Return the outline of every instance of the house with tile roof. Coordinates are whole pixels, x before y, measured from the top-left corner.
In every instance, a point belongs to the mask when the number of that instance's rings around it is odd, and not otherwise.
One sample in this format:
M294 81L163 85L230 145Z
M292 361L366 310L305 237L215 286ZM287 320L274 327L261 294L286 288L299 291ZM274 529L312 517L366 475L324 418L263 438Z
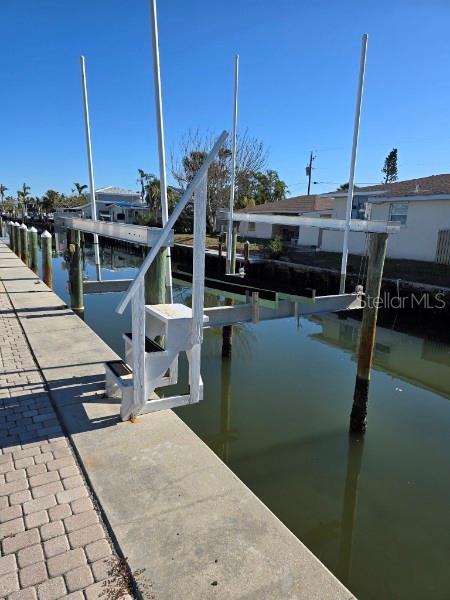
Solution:
M352 219L368 219L399 224L401 228L400 232L389 239L386 256L393 258L418 260L450 264L450 174L436 175L391 183L357 188L354 193ZM342 252L343 233L329 230L324 230L319 249L326 251ZM332 198L334 202L332 214L332 218L345 219L347 192L333 191L321 197ZM355 254L364 254L366 246L365 233L350 232L349 252Z

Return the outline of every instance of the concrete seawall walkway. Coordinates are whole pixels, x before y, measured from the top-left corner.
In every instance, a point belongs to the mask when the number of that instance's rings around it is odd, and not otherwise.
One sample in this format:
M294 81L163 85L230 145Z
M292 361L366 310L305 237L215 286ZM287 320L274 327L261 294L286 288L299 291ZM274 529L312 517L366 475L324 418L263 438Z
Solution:
M141 417L134 423L119 421L119 403L104 397L103 362L117 357L112 350L0 242L0 288L2 328L1 399L7 423L15 423L2 438L1 466L7 464L2 495L5 510L18 503L17 516L4 522L17 522L6 527L3 547L6 591L0 591L0 597L16 593L20 586L31 588L30 594L10 598L91 598L95 592L92 583L105 577L105 560L90 548L94 544L111 554L106 532L96 511L89 504L89 493L100 508L104 523L121 553L127 557L132 571L143 570L138 582L144 598L159 600L285 600L351 600L353 596L170 409ZM45 544L61 537L60 556L76 556L77 564L65 560L59 569L50 565L59 561L45 555ZM41 558L32 563L40 565L38 574L19 564L21 550L31 546ZM45 596L38 587L58 578L65 593ZM76 511L84 501L91 520L79 529L71 529L83 521ZM71 444L88 483L84 482L71 451ZM79 582L74 596L70 596L75 579ZM27 518L38 512L37 522ZM70 435L67 441L60 426Z

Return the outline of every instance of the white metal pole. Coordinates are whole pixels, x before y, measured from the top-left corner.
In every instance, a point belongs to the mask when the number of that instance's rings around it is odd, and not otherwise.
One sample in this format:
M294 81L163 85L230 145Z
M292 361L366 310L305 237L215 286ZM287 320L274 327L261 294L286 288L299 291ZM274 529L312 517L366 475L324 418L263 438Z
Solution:
M232 144L232 153L231 180L229 206L229 214L227 238L226 274L230 274L232 270L232 253L233 219L234 204L235 192L236 160L237 134L238 104L239 61L239 56L237 53L235 56L234 83L233 119Z
M159 163L162 222L163 226L168 222L167 178L166 171L166 162L164 136L164 125L162 101L159 49L158 30L156 0L150 0L152 40L154 85L156 113L156 120L158 136ZM171 260L170 248L167 248L166 289L166 295L168 302L173 303Z
M344 232L343 251L342 256L340 280L340 293L345 293L345 286L347 269L348 251L348 244L354 192L354 180L359 136L360 120L362 101L364 82L366 58L368 38L368 34L364 34L362 38L362 43L359 74L355 114L353 136L349 181L346 211L346 226Z
M86 73L85 60L85 56L80 56L81 76L82 81L83 99L85 126L85 130L87 153L88 163L89 181L91 204L91 219L96 220L97 218L95 188L93 165L90 123L88 99ZM101 280L99 247L98 240L98 234L93 234L95 263L97 275L97 279Z

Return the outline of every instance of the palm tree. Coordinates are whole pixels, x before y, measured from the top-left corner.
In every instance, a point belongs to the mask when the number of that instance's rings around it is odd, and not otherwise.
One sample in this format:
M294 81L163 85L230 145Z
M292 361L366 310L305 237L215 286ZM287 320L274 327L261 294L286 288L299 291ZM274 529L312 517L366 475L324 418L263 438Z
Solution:
M24 214L24 210L25 212L27 208L27 199L29 195L31 187L26 185L26 183L23 183L22 189L17 191L17 195L19 206L21 206L22 216L23 218Z
M0 194L2 205L4 202L4 197L5 193L8 189L7 187L2 184L0 184Z
M83 195L84 190L87 189L88 186L87 185L83 185L77 182L75 182L74 185L76 189L79 196Z
M138 168L138 172L139 176L137 180L137 183L139 183L141 187L141 198L143 202L145 197L146 182L147 184L150 175L143 170Z

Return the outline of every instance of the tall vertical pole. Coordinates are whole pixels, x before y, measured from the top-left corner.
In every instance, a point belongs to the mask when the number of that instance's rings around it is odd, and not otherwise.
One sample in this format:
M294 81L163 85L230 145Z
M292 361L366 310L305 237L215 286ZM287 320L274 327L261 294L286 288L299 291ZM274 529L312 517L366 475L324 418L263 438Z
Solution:
M379 299L388 237L386 233L370 233L368 244L368 266L365 290L365 302L360 330L358 351L357 372L355 384L353 403L350 420L350 433L363 433L366 428L367 409L370 374L374 353Z
M84 313L83 280L82 258L81 249L81 242L80 231L68 229L70 242L68 245L69 267L69 285L71 305L72 310L83 319Z
M153 68L156 114L156 120L158 136L159 166L162 221L163 226L167 223L168 219L167 177L166 172L166 163L164 133L164 125L162 99L160 68L159 46L158 31L156 0L150 0L151 16L152 43L153 57ZM172 283L171 258L170 247L163 251L167 257L165 277L167 302L173 303Z
M95 188L93 165L90 122L88 98L85 61L85 56L80 56L81 75L83 95L83 101L85 125L85 130L87 154L88 161L89 181L91 204L91 217L93 221L97 219ZM94 251L97 279L101 280L100 261L98 238L98 234L93 234Z
M346 226L344 232L343 251L341 264L340 287L340 293L345 293L345 287L347 267L348 251L348 244L354 192L354 179L358 145L362 100L364 83L368 36L366 33L362 38L362 43L357 95L355 113L351 159L348 191L346 211Z
M231 179L229 205L229 214L227 240L226 274L235 273L235 264L233 265L232 249L233 247L233 220L235 193L236 163L237 135L238 105L239 64L239 55L235 54L234 81L233 114L232 149L231 162Z
M310 195L311 184L312 172L312 166L314 159L315 161L315 157L313 154L313 150L312 152L311 150L309 163L307 167L308 182L307 195Z
M21 250L20 257L23 262L28 266L29 262L28 245L28 229L24 222L19 228L19 232L21 244Z

